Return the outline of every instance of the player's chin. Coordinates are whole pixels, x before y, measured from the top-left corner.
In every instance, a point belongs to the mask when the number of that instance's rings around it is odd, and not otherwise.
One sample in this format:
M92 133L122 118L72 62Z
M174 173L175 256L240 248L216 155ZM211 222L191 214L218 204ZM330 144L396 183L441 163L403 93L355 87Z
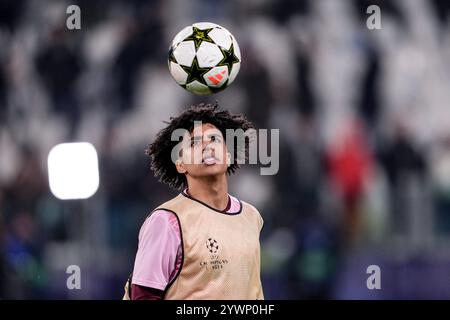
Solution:
M222 174L226 173L227 169L227 165L226 164L222 164L216 163L217 164L210 165L202 164L200 170L203 174L207 175L218 174Z

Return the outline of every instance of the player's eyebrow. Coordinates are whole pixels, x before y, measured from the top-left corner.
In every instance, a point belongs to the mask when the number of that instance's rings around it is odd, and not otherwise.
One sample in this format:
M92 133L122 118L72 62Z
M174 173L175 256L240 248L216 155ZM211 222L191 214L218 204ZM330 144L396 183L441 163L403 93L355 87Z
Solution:
M207 134L207 137L210 138L214 136L219 136L217 137L222 138L222 134L219 132L215 132Z
M217 136L221 138L222 138L222 135L220 131L215 131L217 132L212 132L207 134L206 137L209 138L213 136ZM191 136L190 141L192 141L201 140L203 137L199 135L195 136Z

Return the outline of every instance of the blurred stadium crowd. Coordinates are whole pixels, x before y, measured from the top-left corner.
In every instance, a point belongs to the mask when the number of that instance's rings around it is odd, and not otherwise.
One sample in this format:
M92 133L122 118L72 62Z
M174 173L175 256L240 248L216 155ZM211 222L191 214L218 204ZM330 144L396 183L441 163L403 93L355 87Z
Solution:
M450 50L450 2L445 0L353 0L251 0L247 1L121 0L71 1L1 0L0 13L0 298L21 299L121 299L124 283L133 266L139 228L151 209L177 193L154 179L143 150L168 118L192 103L218 101L222 107L245 114L260 128L280 128L280 170L276 176L260 176L258 166L244 166L230 181L230 193L258 207L265 221L262 237L262 276L266 299L355 299L450 298ZM167 50L172 37L185 26L198 21L211 21L225 26L237 37L244 61L236 81L222 93L201 99L182 90L170 77L167 67ZM88 140L99 153L100 189L90 200L58 201L49 191L46 162L49 150L57 143ZM81 290L66 289L66 267L75 264L81 267ZM81 30L66 29L67 5L76 3L81 9ZM372 4L381 6L382 30L368 30L366 8ZM367 290L367 267L373 264L381 267L382 290Z

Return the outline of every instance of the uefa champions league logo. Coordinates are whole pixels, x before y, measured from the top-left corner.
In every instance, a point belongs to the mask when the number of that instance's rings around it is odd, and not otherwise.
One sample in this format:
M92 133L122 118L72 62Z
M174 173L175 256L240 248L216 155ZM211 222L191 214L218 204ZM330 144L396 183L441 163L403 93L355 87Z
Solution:
M219 256L219 245L218 241L213 238L209 237L205 242L205 246L209 253L209 259L206 259L199 264L202 269L206 271L219 271L225 268L229 261L226 257Z
M206 246L210 253L212 254L216 254L219 248L218 242L215 239L209 238L206 241Z

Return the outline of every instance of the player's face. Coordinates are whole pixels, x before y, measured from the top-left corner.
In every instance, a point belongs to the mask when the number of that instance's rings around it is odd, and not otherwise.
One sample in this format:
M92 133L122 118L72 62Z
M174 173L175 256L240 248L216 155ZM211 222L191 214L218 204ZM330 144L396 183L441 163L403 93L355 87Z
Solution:
M208 123L196 126L190 134L185 134L183 141L183 150L181 158L181 164L177 164L178 171L194 177L198 177L225 174L227 170L230 156L227 152L226 145L222 133L212 124Z

